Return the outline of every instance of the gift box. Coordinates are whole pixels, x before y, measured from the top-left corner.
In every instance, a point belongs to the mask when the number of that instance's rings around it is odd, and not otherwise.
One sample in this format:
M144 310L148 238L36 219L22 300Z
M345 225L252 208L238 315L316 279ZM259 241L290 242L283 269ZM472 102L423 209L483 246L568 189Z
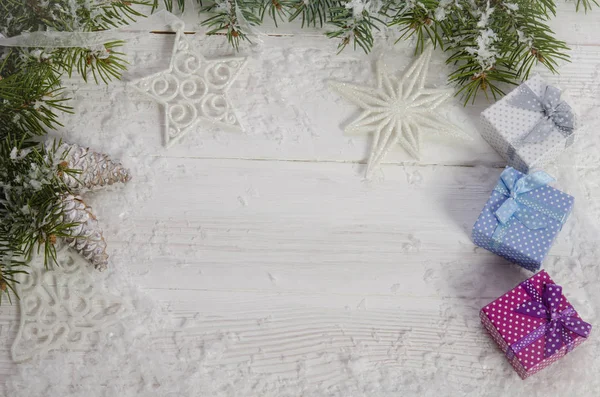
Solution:
M555 284L546 271L541 271L483 308L479 315L484 326L502 350L518 374L524 379L548 366L558 360L580 344L589 336L592 326L582 320L563 294L561 286Z
M501 174L500 179L473 228L472 233L472 238L475 244L492 252L531 271L538 271L555 239L571 212L574 202L574 197L547 185L554 180L547 173L540 171L527 176L511 167L507 167Z
M560 155L564 149L572 145L576 136L576 119L573 109L565 101L561 100L561 91L557 88L546 84L539 75L535 75L487 109L481 114L482 130L482 136L508 163L508 165L525 173L534 168L540 168Z

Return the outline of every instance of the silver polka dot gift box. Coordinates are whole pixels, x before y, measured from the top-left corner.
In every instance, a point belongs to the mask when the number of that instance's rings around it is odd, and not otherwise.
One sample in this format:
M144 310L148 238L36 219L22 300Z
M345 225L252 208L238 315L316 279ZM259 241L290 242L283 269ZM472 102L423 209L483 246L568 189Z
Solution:
M472 237L475 244L496 254L531 271L537 271L548 253L563 225L571 213L574 203L574 197L547 185L555 179L542 171L526 175L510 167L503 171L497 184L473 228Z
M481 115L482 129L481 133L485 140L507 161L509 166L525 173L534 168L541 168L547 163L552 161L574 142L576 136L577 120L572 108L561 96L561 91L557 88L547 84L539 75L535 75L530 79L522 84L506 96L485 110Z

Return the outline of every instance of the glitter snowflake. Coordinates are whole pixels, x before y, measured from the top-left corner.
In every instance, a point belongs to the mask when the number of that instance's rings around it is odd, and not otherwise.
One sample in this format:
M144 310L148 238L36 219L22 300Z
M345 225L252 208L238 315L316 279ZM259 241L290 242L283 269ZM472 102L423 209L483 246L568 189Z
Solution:
M57 252L57 266L45 267L43 259L37 255L29 264L28 274L20 274L17 289L19 295L20 317L19 328L11 349L12 358L16 362L21 362L35 358L43 358L50 350L65 349L75 351L81 351L91 347L101 340L101 336L110 333L110 327L132 313L132 308L127 301L108 292L104 287L104 280L88 266L88 262L65 246Z
M453 125L436 110L442 104L450 99L453 91L449 88L424 88L433 47L429 46L423 53L409 68L399 80L385 72L381 60L377 65L377 87L373 88L338 82L330 82L330 87L342 96L362 108L364 112L344 129L347 134L374 133L374 143L368 160L367 175L379 165L391 147L398 143L414 158L419 158L422 134L425 129L470 141L470 137Z

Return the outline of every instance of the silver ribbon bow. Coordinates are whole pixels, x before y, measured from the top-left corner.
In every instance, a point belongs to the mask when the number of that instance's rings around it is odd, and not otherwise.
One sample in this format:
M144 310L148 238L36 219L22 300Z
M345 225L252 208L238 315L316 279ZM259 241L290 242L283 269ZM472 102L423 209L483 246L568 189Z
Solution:
M529 110L544 115L525 136L519 139L519 143L537 143L546 140L550 134L554 129L558 130L562 135L568 138L565 147L569 146L573 143L574 135L574 115L571 107L565 102L560 99L561 92L558 88L548 85L543 90L543 95L541 98L526 85L528 84L522 84L517 90L517 94L510 98L508 103L518 108Z

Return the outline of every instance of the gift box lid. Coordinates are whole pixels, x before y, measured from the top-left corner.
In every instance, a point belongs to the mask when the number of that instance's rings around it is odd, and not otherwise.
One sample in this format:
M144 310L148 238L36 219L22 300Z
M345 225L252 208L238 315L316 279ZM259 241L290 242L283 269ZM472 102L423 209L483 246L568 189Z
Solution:
M498 332L502 339L501 347L503 351L514 350L509 354L514 354L525 369L528 370L562 350L567 349L576 343L578 339L587 338L591 330L591 326L582 320L562 292L562 288L555 284L547 272L541 271L483 308L482 311ZM559 317L559 313L565 313L564 317Z
M526 175L508 166L502 173L500 179L473 228L473 236L475 243L512 261L519 263L533 271L537 270L550 249L559 231L571 212L574 204L574 197L550 186L544 185L529 191L513 195L511 191L515 189L515 182ZM503 204L514 196L519 206L514 215L514 219L507 223L506 230L500 234L496 233L502 225L497 216ZM543 222L546 226L542 227L536 222Z
M529 191L520 194L518 199L523 205L523 209L534 211L554 219L563 224L571 213L574 201L574 197L546 184ZM501 193L504 201L508 200L511 196L511 189L519 179L529 176L511 167L507 167L502 173L496 186L494 191Z
M540 99L544 98L547 87L551 87L559 96L561 91L549 85L536 73L530 78L503 98L482 112L481 116L493 125L500 137L505 141L506 153L502 153L507 157L518 156L524 163L532 165L537 163L545 156L547 152L552 151L556 148L564 148L571 145L575 137L574 131L577 127L577 118L574 110L563 100L562 107L570 109L567 113L572 117L573 131L572 135L567 135L558 128L550 128L549 133L544 139L540 139L536 142L532 141L523 142L522 139L528 136L540 122L544 122L548 117L546 112L537 110L533 103L540 103ZM553 100L557 103L561 101L560 97ZM528 101L532 103L531 108L527 108Z

